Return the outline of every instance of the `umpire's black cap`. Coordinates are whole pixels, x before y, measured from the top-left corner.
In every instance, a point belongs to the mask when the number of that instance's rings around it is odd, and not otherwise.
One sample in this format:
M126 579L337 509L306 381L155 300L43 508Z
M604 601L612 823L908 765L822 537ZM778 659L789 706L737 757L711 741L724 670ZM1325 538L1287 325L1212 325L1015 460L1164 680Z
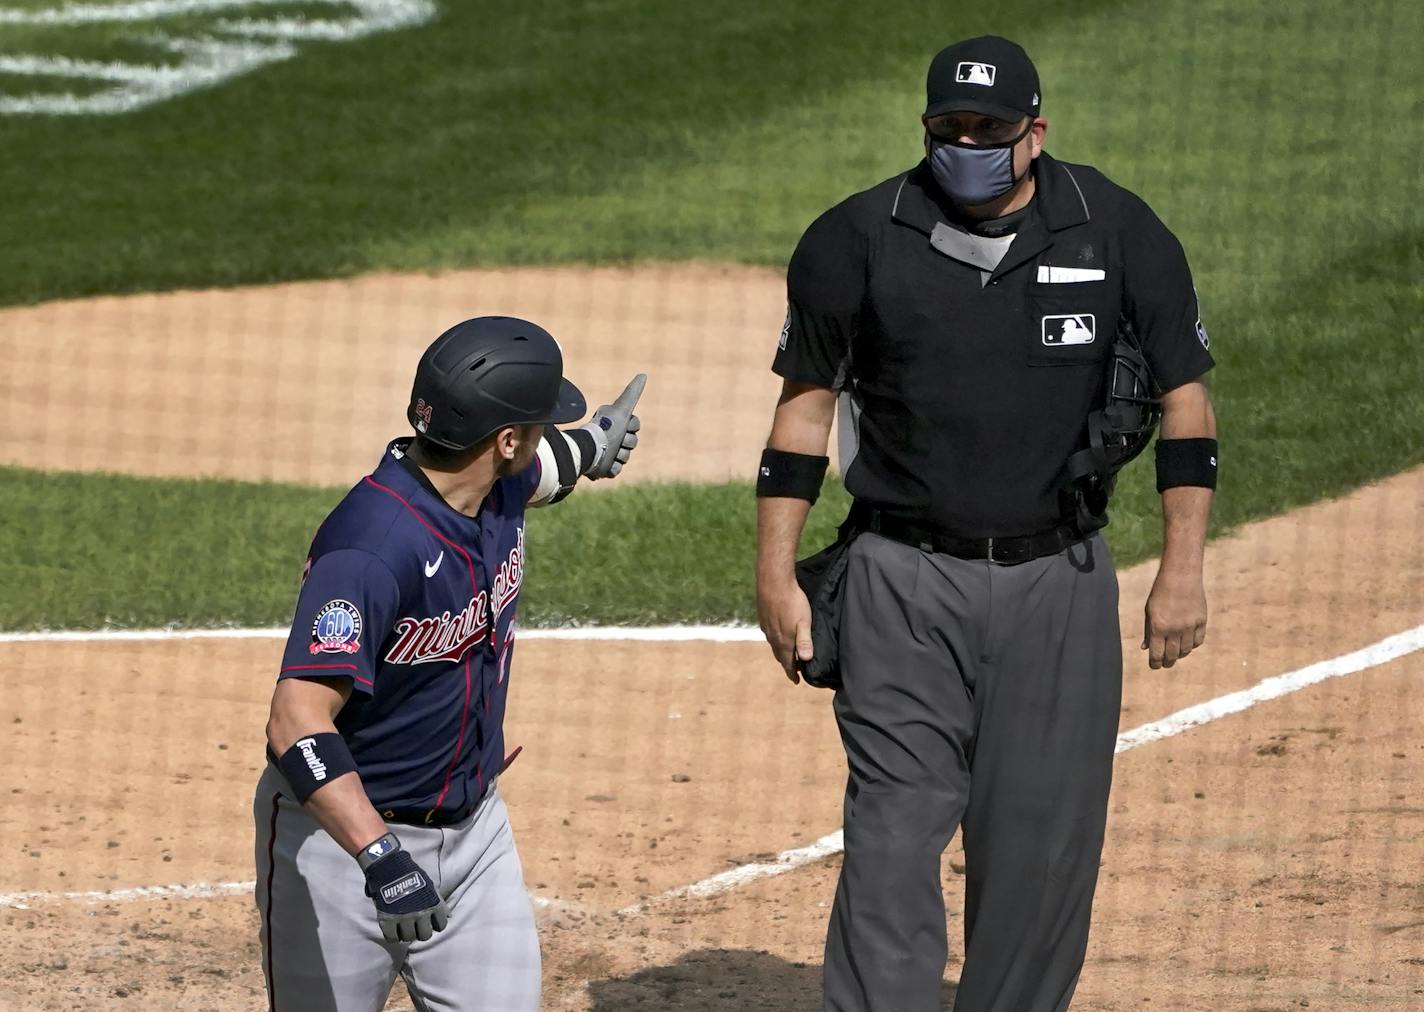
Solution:
M569 423L584 416L586 400L576 387L562 376L563 362L560 346L546 330L528 321L512 317L492 316L467 319L444 332L427 348L418 364L407 417L422 438L451 450L467 450L505 426Z
M1039 75L1026 52L1016 43L998 36L981 36L952 44L938 53L932 61L927 77L926 117L957 111L976 112L1010 122L1018 122L1026 116L1038 116L1040 109Z

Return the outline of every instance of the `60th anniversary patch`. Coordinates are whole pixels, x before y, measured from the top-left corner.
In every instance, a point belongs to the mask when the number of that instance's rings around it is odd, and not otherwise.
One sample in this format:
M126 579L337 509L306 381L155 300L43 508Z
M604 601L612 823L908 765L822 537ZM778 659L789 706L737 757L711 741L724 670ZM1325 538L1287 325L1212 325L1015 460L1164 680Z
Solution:
M309 649L311 654L328 653L356 653L360 646L359 640L362 630L362 619L358 609L353 603L343 599L335 599L322 606L315 618L312 629L312 642Z

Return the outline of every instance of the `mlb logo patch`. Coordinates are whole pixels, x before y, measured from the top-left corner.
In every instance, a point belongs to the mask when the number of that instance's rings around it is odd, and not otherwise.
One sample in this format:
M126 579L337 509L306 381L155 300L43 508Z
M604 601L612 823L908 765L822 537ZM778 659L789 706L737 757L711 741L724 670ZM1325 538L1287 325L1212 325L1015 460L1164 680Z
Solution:
M789 307L788 308L784 323L779 336L779 349L785 351L788 346L792 322L791 311Z
M1091 314L1058 314L1041 317L1041 334L1043 346L1053 346L1084 345L1093 343L1095 339L1095 316Z
M993 86L996 75L996 66L991 64L976 62L960 62L957 67L956 78L957 83L971 83L986 86Z

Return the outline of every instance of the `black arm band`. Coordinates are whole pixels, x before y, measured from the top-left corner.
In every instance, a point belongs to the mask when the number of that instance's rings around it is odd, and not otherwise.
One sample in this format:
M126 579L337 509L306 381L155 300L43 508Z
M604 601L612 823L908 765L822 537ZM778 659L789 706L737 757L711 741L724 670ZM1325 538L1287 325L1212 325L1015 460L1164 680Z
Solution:
M1156 461L1157 489L1159 493L1173 487L1189 486L1202 487L1214 489L1217 484L1218 441L1211 438L1185 438L1181 439L1159 439L1156 444Z
M346 773L356 771L357 767L344 739L339 733L325 732L305 736L297 740L277 761L277 765L290 785L298 802L304 804L316 790Z
M804 499L814 504L818 497L829 462L829 457L809 455L767 448L763 451L756 487L757 497L783 497Z
M549 500L549 505L559 502L572 492L580 476L564 433L552 425L547 425L542 436L550 449L556 465L558 490Z

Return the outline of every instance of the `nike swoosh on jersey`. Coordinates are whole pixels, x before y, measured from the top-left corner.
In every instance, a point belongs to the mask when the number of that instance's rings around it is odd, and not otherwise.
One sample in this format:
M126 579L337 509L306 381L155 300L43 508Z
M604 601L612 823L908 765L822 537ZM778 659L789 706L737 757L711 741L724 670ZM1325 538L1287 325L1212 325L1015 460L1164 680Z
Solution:
M426 562L424 569L426 578L433 577L440 567L443 560L443 550L441 551L433 563Z

